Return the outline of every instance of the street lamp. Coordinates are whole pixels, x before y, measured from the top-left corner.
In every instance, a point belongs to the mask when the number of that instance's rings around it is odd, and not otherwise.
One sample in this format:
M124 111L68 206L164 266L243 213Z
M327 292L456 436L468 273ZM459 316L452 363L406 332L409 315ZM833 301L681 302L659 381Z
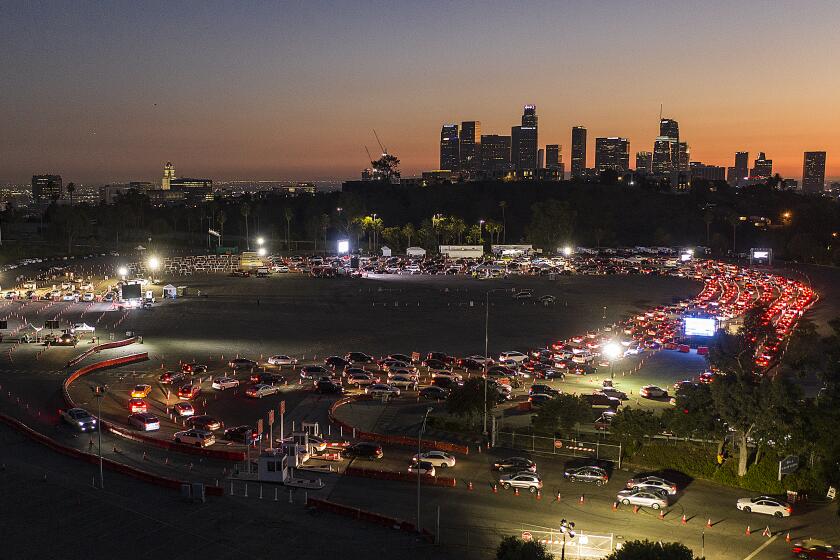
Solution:
M416 525L416 529L418 533L421 531L421 509L420 504L421 476L420 464L421 462L421 441L425 428L426 423L429 413L433 410L432 407L428 407L425 413L418 435L418 449L416 466L417 470L417 504Z
M124 281L128 274L128 270L126 266L121 266L118 270L118 273L122 278Z
M258 255L258 256L263 257L267 255L267 249L264 247L259 247L257 251Z
M614 377L614 370L613 368L615 359L618 359L621 354L621 348L617 343L613 342L609 342L604 348L605 355L606 355L610 362L610 371L611 379L615 378Z
M559 530L563 536L563 542L561 552L561 560L565 560L565 554L566 540L567 534L571 540L574 538L576 534L574 530L575 524L574 522L568 521L564 517L560 522Z
M93 387L98 403L98 408L97 423L96 423L98 434L98 444L99 466L100 489L104 489L103 459L102 450L102 433L101 410L102 399L103 399L108 387L107 385Z
M567 257L571 256L573 251L571 247L569 246L565 246L563 249L563 255Z
M260 236L261 237L257 237L256 242L258 246L260 246L264 245L265 241L264 237Z

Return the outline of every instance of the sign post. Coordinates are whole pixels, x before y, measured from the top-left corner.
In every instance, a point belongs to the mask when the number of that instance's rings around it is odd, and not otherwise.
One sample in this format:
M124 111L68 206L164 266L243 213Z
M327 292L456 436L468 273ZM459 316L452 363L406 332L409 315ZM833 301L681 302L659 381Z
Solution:
M778 477L778 481L781 481L783 475L790 474L797 471L799 464L799 459L798 455L789 455L783 459L779 461Z
M284 441L284 417L286 405L286 401L282 400L279 405L280 423L280 436L281 442Z
M273 444L274 442L273 437L274 409L270 409L268 413L268 421L270 434L269 441L269 448L273 448Z
M262 419L258 419L257 424L257 430L259 442L259 449L261 453L262 438L263 430L263 421Z

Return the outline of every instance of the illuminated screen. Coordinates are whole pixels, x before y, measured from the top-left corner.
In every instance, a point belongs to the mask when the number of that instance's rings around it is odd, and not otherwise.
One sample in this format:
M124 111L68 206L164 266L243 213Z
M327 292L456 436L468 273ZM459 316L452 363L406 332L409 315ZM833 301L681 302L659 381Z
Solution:
M347 254L349 251L349 241L347 240L339 240L337 246L338 254Z
M140 298L141 296L141 284L127 284L122 286L121 293L124 300Z
M765 259L769 257L769 253L766 251L754 251L753 254L753 258L760 259Z
M689 318L685 318L685 336L714 336L716 329L716 320L712 318Z

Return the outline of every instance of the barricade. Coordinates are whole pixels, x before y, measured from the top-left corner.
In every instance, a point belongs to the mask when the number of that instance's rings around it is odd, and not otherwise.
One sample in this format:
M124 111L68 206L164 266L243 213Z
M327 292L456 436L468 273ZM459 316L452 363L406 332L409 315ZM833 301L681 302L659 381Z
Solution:
M306 506L333 513L384 527L392 528L409 533L416 533L416 528L415 524L405 521L399 520L395 518L326 500L311 497L307 497ZM434 542L434 535L423 529L422 536L428 542Z
M354 476L384 480L397 481L416 483L418 476L412 473L406 473L394 471L388 471L376 469L369 469L351 466L345 469L344 474L350 476ZM427 485L451 488L455 488L458 485L456 479L448 477L436 477L428 475L420 475L420 482Z
M74 358L67 362L66 367L71 367L79 363L92 354L97 353L103 350L127 346L138 341L138 337L132 337L132 338L116 341L104 343L90 348Z

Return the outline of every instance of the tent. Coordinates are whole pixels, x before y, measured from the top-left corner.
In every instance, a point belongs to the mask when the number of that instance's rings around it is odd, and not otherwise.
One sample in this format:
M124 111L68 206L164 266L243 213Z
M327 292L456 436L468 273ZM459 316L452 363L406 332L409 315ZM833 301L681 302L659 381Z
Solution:
M382 248L381 246L381 252L383 257L390 257L392 256L392 252L391 248L387 246L383 246Z
M174 299L177 298L177 289L173 284L168 284L163 287L163 298L170 298Z
M406 254L410 257L425 257L426 253L426 250L420 247L409 247Z

